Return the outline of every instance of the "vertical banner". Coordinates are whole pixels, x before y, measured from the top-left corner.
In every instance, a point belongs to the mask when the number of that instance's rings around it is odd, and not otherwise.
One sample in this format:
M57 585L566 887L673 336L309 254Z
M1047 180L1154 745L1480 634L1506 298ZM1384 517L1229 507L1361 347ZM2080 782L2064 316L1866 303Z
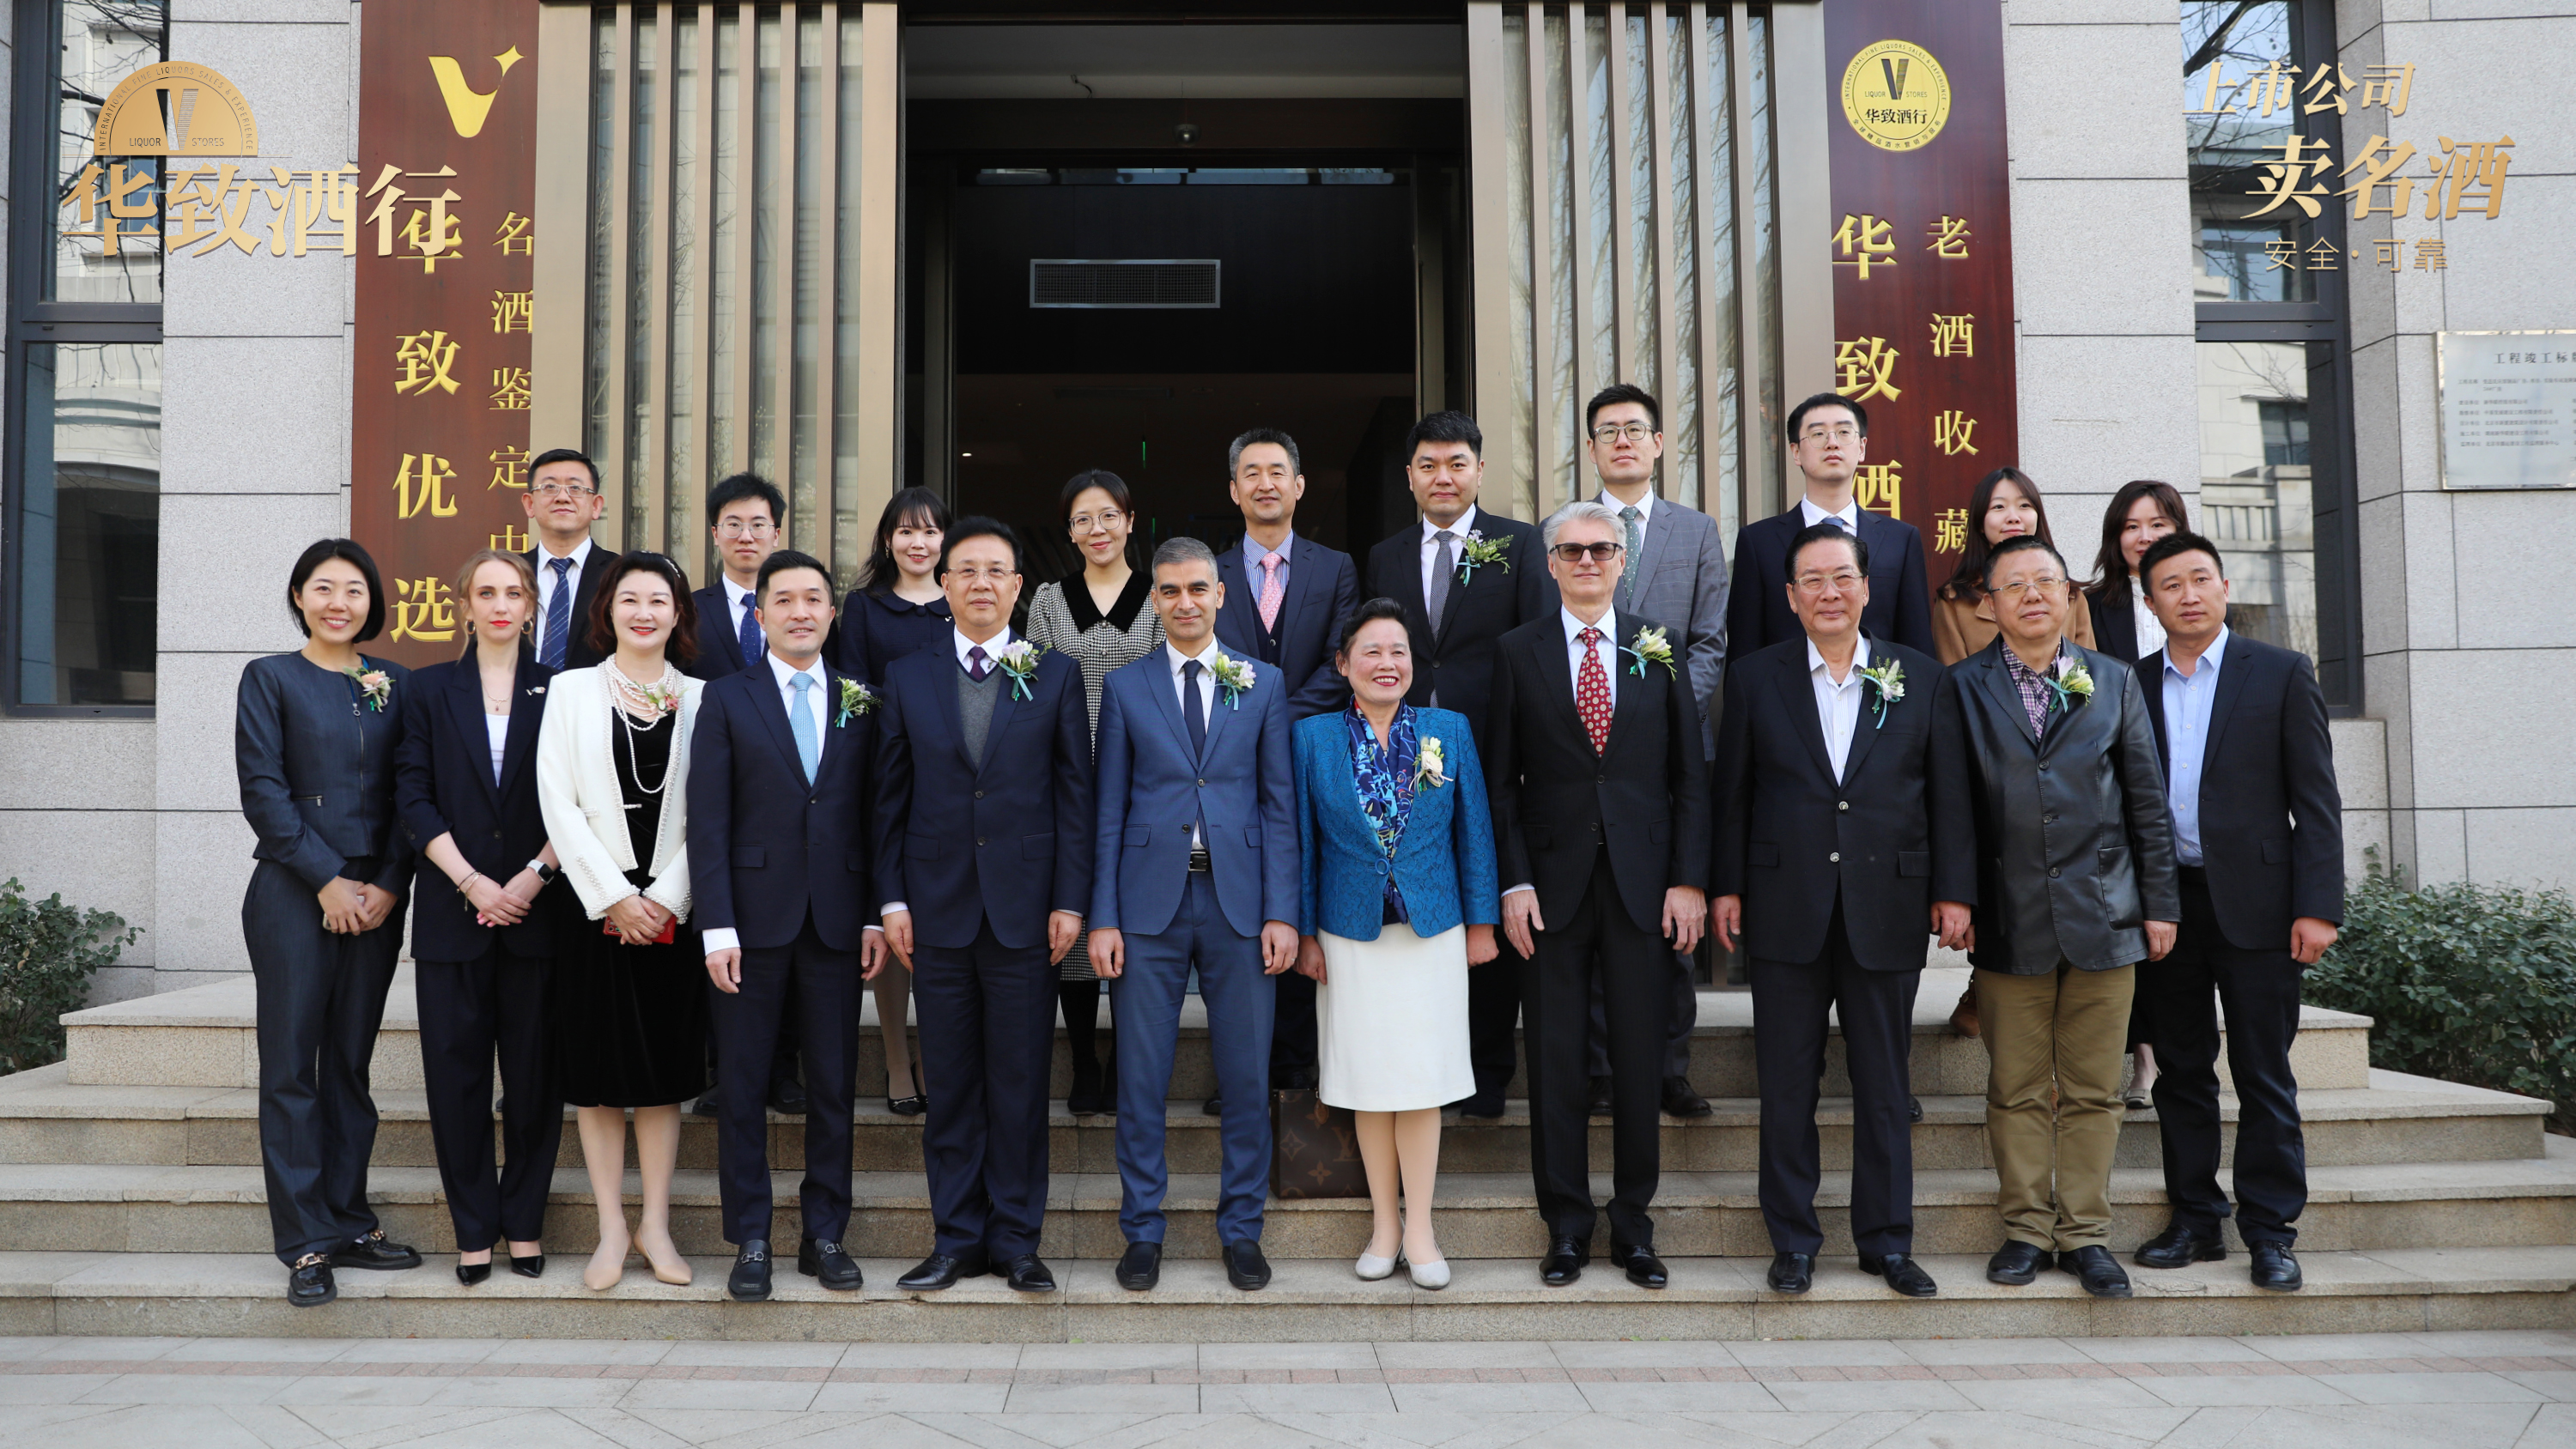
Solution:
M1978 479L1997 466L2017 465L2017 404L2001 0L1836 0L1824 8L1831 115L1831 248L1834 276L1834 374L1838 392L1862 401L1872 425L1856 488L1860 505L1914 525L1923 537L1933 587L1945 580L1965 545L1966 505Z
M352 533L376 558L389 591L387 631L372 647L410 666L456 656L466 639L452 596L452 575L465 556L485 546L525 550L533 309L537 0L441 0L434 4L370 5L362 31L356 316L353 340ZM557 299L575 323L579 299Z

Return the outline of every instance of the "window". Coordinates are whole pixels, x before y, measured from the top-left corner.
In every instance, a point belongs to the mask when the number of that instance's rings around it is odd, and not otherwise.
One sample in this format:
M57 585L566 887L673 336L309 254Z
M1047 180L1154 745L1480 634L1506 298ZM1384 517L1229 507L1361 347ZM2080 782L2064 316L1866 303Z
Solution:
M9 706L20 713L144 713L155 701L161 386L161 163L155 158L94 158L91 143L99 108L122 79L167 57L164 0L19 0L14 168L8 354L6 577Z

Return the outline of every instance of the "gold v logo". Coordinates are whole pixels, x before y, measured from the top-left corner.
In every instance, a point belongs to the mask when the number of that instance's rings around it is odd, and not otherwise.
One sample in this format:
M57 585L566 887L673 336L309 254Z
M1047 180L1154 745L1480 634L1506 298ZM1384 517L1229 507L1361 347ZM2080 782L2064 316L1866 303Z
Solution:
M469 88L457 59L445 56L433 56L428 58L456 132L462 139L478 136L498 95L499 83L491 93L479 93ZM524 57L514 46L495 58L503 76Z
M1890 103L1901 102L1904 95L1903 83L1910 65L1910 59L1896 56L1882 56L1879 61L1888 86L1887 93ZM451 91L451 108L455 104Z

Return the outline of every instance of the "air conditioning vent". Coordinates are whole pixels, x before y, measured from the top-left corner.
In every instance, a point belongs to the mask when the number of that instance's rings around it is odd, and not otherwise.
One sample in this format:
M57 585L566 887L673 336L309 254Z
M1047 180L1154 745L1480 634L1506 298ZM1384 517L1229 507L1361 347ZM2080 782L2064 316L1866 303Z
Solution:
M1033 259L1030 265L1030 304L1031 308L1082 309L1140 309L1215 308L1220 305L1220 262L1215 259Z

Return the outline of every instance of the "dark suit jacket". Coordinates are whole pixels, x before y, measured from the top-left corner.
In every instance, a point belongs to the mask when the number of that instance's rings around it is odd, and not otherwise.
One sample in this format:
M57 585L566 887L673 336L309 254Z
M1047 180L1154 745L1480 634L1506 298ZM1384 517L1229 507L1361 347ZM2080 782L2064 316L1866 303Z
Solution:
M692 888L692 925L700 930L735 928L742 948L781 948L795 942L810 911L819 939L834 951L856 951L865 925L876 922L875 902L866 902L871 873L864 825L874 758L872 714L852 713L837 725L842 674L826 665L825 717L816 780L806 782L775 676L766 667L738 672L705 686L691 742L687 846Z
M1900 646L1870 642L1870 667L1893 661L1901 667L1902 697L1888 702L1882 719L1875 685L1861 684L1863 702L1840 779L1833 775L1802 638L1745 655L1729 670L1713 785L1718 820L1712 851L1711 892L1744 898L1744 949L1760 959L1798 964L1821 958L1838 896L1853 956L1865 970L1914 971L1925 966L1930 901L1975 901L1975 837L1956 779L1933 770L1933 742L1950 682L1937 660Z
M1218 553L1220 578L1227 596L1216 623L1218 641L1227 651L1279 667L1290 685L1289 713L1292 720L1339 710L1350 699L1347 683L1334 666L1341 627L1359 602L1357 572L1350 556L1295 534L1275 632L1263 631L1259 608L1260 578L1248 571L1242 540Z
M1068 655L1044 655L1022 701L1007 675L1000 681L982 758L968 759L960 730L959 667L950 651L924 649L892 661L879 710L875 826L876 893L870 907L902 901L911 911L917 942L956 950L970 946L987 919L999 944L1014 949L1046 946L1050 911L1089 912L1094 828L1090 731L1082 670Z
M2001 653L2008 645L2002 637L1954 667L1952 688L1940 695L1947 722L1936 734L1935 769L1955 773L1972 808L1979 873L1972 963L2016 975L2053 971L2061 958L2083 969L2109 969L2145 959L2144 920L2179 921L2180 904L2168 809L2144 694L2132 668L2096 651L2072 648L2097 685L2095 693L2064 714L2052 711L2044 740L2036 740Z
M2225 647L2204 750L2200 787L2199 836L2211 899L2221 931L2230 944L2244 950L2286 951L2294 918L2311 917L2341 923L2344 903L2344 866L2339 793L2323 696L2306 655L2250 639L2231 630ZM2137 665L2162 762L2169 763L2163 692L2165 656L2160 650Z
M1803 639L1803 629L1786 601L1788 545L1804 527L1802 509L1794 503L1786 512L1746 524L1739 530L1728 604L1726 643L1729 660L1772 645ZM1870 602L1863 615L1863 627L1872 640L1891 642L1928 656L1935 654L1927 583L1919 534L1913 526L1863 509L1858 513L1859 536L1870 552Z
M2135 616L2135 596L2125 581L2115 589L2105 590L2099 598L2087 594L2097 645L2102 652L2133 665L2139 662L2140 655Z
M1206 723L1203 748L1193 753L1166 649L1161 647L1104 678L1097 737L1096 818L1091 926L1155 936L1169 929L1187 888L1193 823L1198 823L1211 860L1212 885L1227 923L1241 936L1257 936L1267 921L1296 922L1300 864L1291 727L1282 672L1255 665L1255 683L1230 705L1220 687Z
M472 657L425 666L412 673L404 707L404 737L396 753L397 811L412 850L423 855L412 927L412 953L420 960L460 962L480 959L496 932L477 923L473 905L424 854L429 843L446 834L473 869L504 886L544 849L548 836L541 812L534 761L549 681L557 672L537 663L532 649L522 648L517 666L500 780L496 786L490 766L479 666ZM512 954L533 959L552 955L549 917L542 905L519 924L496 933Z
M696 612L698 652L683 671L691 676L709 682L743 670L749 662L742 656L739 632L740 617L734 613L726 590L721 582L694 591L693 598Z
M1439 706L1462 715L1480 743L1486 738L1488 705L1496 669L1496 642L1507 632L1533 620L1556 618L1560 596L1545 563L1539 527L1478 509L1471 526L1485 538L1506 545L1509 569L1499 563L1475 567L1463 586L1453 586L1437 636L1429 627L1421 576L1419 521L1371 549L1364 597L1394 599L1402 607L1411 637L1416 676L1407 700L1418 708L1431 705L1436 690Z
M563 669L570 670L598 664L605 656L590 645L587 622L598 590L606 586L606 577L620 553L594 541L577 578L577 585L572 603ZM542 578L549 572L542 547L533 547L523 555ZM535 621L535 631L540 647L546 623L544 612L541 608Z
M375 884L401 899L409 894L415 862L396 821L394 775L410 673L398 663L361 654L362 668L389 675L393 694L383 707L353 708L350 681L314 665L298 652L254 658L244 668L237 695L236 764L243 811L257 838L253 857L288 869L309 889L317 892L357 859L372 859L376 868L361 884Z
M1687 677L1655 664L1632 674L1633 661L1620 655L1607 751L1596 756L1576 707L1574 678L1560 615L1552 611L1505 634L1498 649L1489 717L1479 747L1485 758L1502 890L1533 884L1544 920L1562 925L1572 919L1590 879L1596 852L1606 839L1618 894L1638 928L1660 935L1664 894L1672 885L1707 886L1710 805L1700 720ZM1614 610L1610 617L1612 642L1625 647L1649 620Z

